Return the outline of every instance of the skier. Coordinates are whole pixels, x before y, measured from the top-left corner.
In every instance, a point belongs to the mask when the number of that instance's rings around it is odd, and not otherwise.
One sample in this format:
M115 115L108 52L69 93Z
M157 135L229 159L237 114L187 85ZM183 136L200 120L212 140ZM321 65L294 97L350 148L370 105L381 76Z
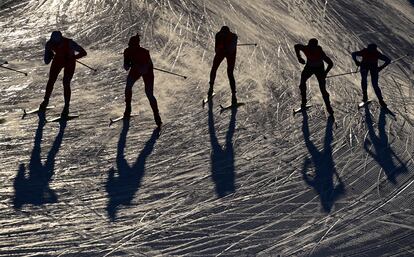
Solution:
M208 100L213 96L214 88L213 90L217 70L225 57L227 61L227 72L230 84L232 95L232 105L237 105L236 90L236 85L233 72L234 72L236 58L237 46L237 34L231 32L228 26L223 26L220 31L216 34L215 39L215 56L213 61L213 65L211 69L210 76L210 86L208 92Z
M384 55L377 50L377 44L369 44L368 46L360 51L354 52L352 53L352 57L356 65L360 66L361 82L363 97L362 101L365 103L368 101L367 88L367 80L368 72L370 72L372 85L380 104L382 108L387 108L387 106L383 99L381 91L378 85L379 72L391 63L391 59ZM383 60L384 64L378 67L378 60ZM357 57L362 57L362 61L358 61Z
M124 114L124 118L129 118L131 114L132 88L135 82L142 76L144 81L145 87L145 92L148 99L151 107L153 111L154 117L155 122L160 129L162 123L158 108L157 101L153 93L154 85L154 81L153 64L148 50L145 49L140 46L140 39L139 34L130 38L128 45L129 47L125 49L124 54L124 66L125 70L129 71L127 78L125 92L125 101L126 105Z
M330 116L333 117L334 112L331 106L329 98L329 94L326 89L326 77L329 72L333 67L333 63L331 59L326 55L322 49L318 44L318 40L314 38L309 40L308 45L297 44L294 46L296 54L298 61L302 64L306 64L301 74L300 88L302 100L301 107L304 111L307 102L306 95L306 82L312 75L316 76L318 81L320 90L322 94L327 110ZM304 53L307 59L306 63L300 54L300 50ZM324 62L328 63L328 65L325 71Z
M64 117L68 116L71 96L71 92L70 83L75 71L76 64L76 60L87 55L87 52L73 40L68 38L63 37L61 31L53 31L50 40L46 43L44 55L44 60L45 64L49 64L52 60L49 76L49 79L47 83L46 90L43 102L39 105L39 111L45 111L52 93L54 84L56 81L59 74L62 69L64 70L63 82L64 90L64 98L65 104L61 116Z

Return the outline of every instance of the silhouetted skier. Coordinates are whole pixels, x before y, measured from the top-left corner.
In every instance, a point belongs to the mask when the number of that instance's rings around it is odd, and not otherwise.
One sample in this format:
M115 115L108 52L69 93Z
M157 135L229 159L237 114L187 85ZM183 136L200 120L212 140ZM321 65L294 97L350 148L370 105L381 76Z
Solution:
M352 57L356 65L360 67L361 81L361 85L363 94L363 98L362 100L364 103L368 101L367 88L367 80L368 72L370 72L372 85L380 104L383 108L387 108L387 106L383 99L381 91L378 85L379 72L391 63L391 59L384 55L377 50L377 44L369 44L367 48L362 49L361 51L353 52ZM384 61L384 64L378 67L378 60ZM362 61L358 61L357 57L362 57Z
M44 61L47 65L52 61L49 75L49 79L47 83L46 90L43 102L39 106L39 111L45 111L49 103L49 99L52 93L54 84L56 81L59 74L62 69L64 70L63 82L64 90L64 96L65 104L62 113L63 117L68 115L71 96L70 82L74 74L77 59L81 58L87 55L87 52L73 40L68 38L63 37L61 31L53 31L50 40L46 43L44 55Z
M150 103L154 115L154 119L158 127L161 127L162 123L158 108L157 101L153 93L154 87L154 81L153 64L148 50L145 49L140 46L140 39L139 34L130 38L128 45L129 47L125 49L124 54L124 66L125 70L129 70L129 72L126 83L125 94L125 101L126 105L124 115L125 119L131 116L132 88L135 82L142 76L144 81L145 87L145 92L148 99Z
M216 34L215 39L215 56L213 61L213 65L210 74L210 85L208 93L208 98L211 98L213 93L215 80L217 71L222 61L226 58L227 62L227 72L230 84L232 95L232 105L237 105L236 90L236 85L233 72L235 67L237 48L237 40L238 38L236 34L231 32L227 26L223 26L220 31Z
M329 98L329 94L326 89L326 77L329 72L333 67L333 63L331 59L326 55L322 49L318 44L318 40L313 38L309 40L308 45L297 44L294 46L297 58L300 63L305 65L301 75L300 88L302 100L301 107L305 109L307 101L306 94L306 82L312 75L316 76L318 81L320 90L322 94L328 113L333 117L334 112L331 106ZM300 50L304 53L307 59L306 61L300 56ZM325 71L324 62L328 63L328 65Z

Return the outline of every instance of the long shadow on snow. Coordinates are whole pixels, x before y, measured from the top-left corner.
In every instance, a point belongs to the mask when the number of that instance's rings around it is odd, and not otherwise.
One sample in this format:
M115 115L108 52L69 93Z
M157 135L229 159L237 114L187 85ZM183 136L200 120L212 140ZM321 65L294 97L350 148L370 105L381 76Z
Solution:
M42 164L41 155L41 145L44 127L46 123L45 114L43 113L38 113L39 119L38 127L36 131L34 146L31 155L30 162L28 166L29 172L28 177L26 177L26 168L25 164L20 164L19 167L18 173L14 181L14 186L15 194L13 202L14 208L19 209L25 204L42 205L46 203L55 203L59 200L56 194L49 186L50 182L54 173L55 159L58 152L61 146L67 122L65 121L61 121L59 131L47 156L45 164Z
M330 212L334 203L345 191L344 185L337 172L336 171L335 164L332 155L332 148L334 119L328 117L325 133L324 144L323 151L319 151L310 139L310 134L308 122L308 117L306 111L303 114L303 120L302 131L306 146L311 156L306 158L303 167L302 173L304 181L310 186L312 186L319 195L323 210L328 213ZM308 168L313 164L316 173L312 179L307 173ZM338 185L335 186L333 180L334 174L338 180Z
M385 127L386 125L386 111L383 107L381 109L378 122L378 131L379 133L377 137L374 129L373 124L372 118L368 107L365 105L365 121L367 125L369 138L370 140L365 140L364 147L366 151L380 166L385 173L388 179L391 183L396 184L396 178L398 175L407 171L407 167L403 162L392 149L388 142L388 138ZM393 156L397 162L397 164L394 163ZM370 145L375 149L372 152Z
M121 205L130 205L136 192L137 192L140 187L142 179L145 173L145 166L147 157L152 153L154 146L159 135L159 130L155 128L150 138L146 143L145 146L138 156L134 164L130 166L125 158L124 151L126 144L126 139L129 128L129 120L125 119L123 122L123 126L118 143L116 162L119 176L115 177L115 170L112 168L109 172L109 176L105 187L108 194L109 199L106 210L111 221L115 221L117 209Z
M213 102L212 100L209 101L208 122L211 146L212 148L211 159L211 168L212 178L215 184L216 193L219 198L223 197L227 195L235 192L235 178L234 169L235 171L234 162L234 152L232 140L235 130L237 108L233 108L231 111L231 116L228 130L226 136L226 141L224 150L220 145L217 138L215 129L213 113Z

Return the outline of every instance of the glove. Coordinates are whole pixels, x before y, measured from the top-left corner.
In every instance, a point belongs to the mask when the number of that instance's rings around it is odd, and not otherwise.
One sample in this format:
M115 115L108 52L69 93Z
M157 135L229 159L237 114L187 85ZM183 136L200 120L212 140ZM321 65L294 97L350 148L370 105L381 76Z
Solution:
M302 64L306 64L306 62L302 57L298 57L298 61Z
M358 68L361 64L361 62L359 61L355 61L356 66L358 66Z

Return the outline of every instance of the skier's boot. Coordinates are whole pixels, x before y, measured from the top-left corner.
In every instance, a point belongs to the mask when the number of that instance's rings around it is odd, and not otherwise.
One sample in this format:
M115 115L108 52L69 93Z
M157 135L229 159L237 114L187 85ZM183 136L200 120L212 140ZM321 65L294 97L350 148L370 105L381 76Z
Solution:
M238 104L237 99L235 94L232 94L232 106L237 106L237 102Z
M67 105L65 105L61 113L61 117L63 118L67 118L69 114L69 106Z
M39 106L39 112L45 112L47 108L49 102L48 99L44 99L43 101Z
M159 130L160 128L161 130L162 123L160 115L157 113L158 114L154 114L154 119L156 124Z
M207 94L207 98L210 99L212 98L214 91L213 85L215 84L210 83L210 86Z
M125 110L124 113L124 118L130 118L131 114L131 108L132 110L131 105L132 104L126 104Z

